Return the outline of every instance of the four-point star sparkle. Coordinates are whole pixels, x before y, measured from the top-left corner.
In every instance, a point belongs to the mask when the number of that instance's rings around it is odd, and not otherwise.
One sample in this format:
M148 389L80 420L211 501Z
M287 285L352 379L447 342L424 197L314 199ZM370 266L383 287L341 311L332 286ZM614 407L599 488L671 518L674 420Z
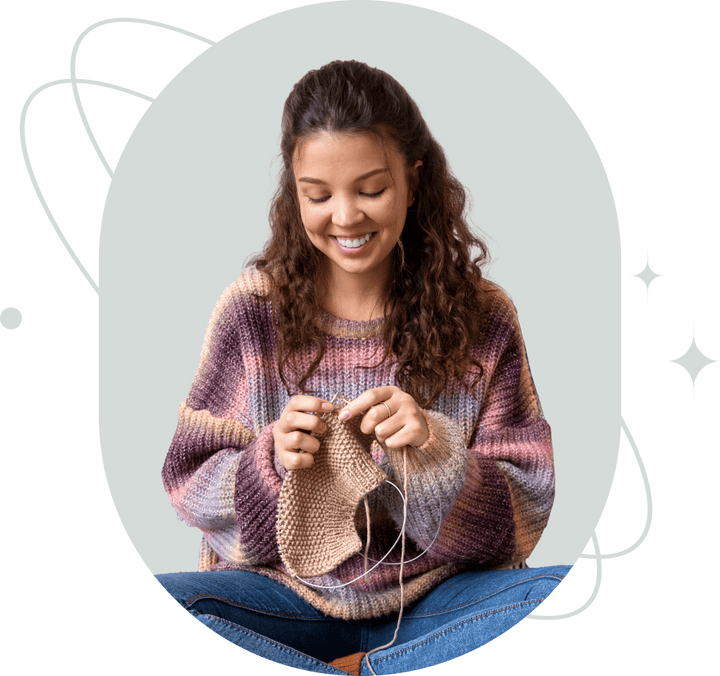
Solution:
M654 282L663 277L668 277L652 269L650 262L650 248L648 245L645 249L645 266L640 270L633 274L629 274L628 277L635 277L635 279L639 279L645 286L645 305L650 305L650 288Z
M668 363L678 366L687 373L691 383L693 396L692 400L695 401L695 394L697 390L697 381L703 371L709 366L716 364L720 364L720 359L714 359L705 354L697 343L697 332L695 329L695 322L693 322L692 331L690 335L690 343L682 354L674 359L668 359Z

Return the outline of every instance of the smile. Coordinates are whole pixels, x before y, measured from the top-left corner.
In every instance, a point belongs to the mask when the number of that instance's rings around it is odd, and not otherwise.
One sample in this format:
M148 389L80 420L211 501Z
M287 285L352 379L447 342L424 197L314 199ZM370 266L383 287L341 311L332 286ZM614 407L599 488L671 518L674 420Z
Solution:
M337 241L342 247L350 249L356 249L361 247L370 240L374 233L369 233L359 238L349 239L351 238L334 237Z

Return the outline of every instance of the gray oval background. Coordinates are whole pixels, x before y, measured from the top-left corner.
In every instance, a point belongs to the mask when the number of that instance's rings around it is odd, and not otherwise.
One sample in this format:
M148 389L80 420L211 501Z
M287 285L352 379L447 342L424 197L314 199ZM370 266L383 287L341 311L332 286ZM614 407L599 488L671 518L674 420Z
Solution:
M261 249L268 235L267 206L275 185L282 104L295 82L307 71L335 59L358 59L391 73L413 95L455 171L473 197L472 221L490 238L494 259L489 275L507 290L517 306L538 391L553 432L557 478L557 498L547 530L528 563L535 566L575 562L591 536L606 501L616 466L620 429L620 244L616 213L608 181L593 144L567 102L533 66L501 42L470 25L431 10L393 3L352 1L315 5L284 12L243 28L207 50L176 77L149 108L127 144L109 190L100 239L100 434L107 477L119 514L137 550L153 573L196 570L200 534L177 521L161 486L160 470L174 430L178 403L186 397L198 363L205 327L220 292L240 273L248 256Z

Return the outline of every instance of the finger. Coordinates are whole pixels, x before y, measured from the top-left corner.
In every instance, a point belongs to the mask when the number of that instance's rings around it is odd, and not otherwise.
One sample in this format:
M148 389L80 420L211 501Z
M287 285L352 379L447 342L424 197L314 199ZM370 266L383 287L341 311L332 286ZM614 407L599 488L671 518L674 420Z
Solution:
M400 391L399 388L392 386L380 386L366 391L343 408L340 413L340 420L347 420L358 414L362 414L375 405L392 397L395 392Z
M385 426L386 431L386 435L398 430L402 426L401 417L396 416L392 416L392 422L390 422L391 415L390 412L390 407L387 402L381 402L371 408L363 417L360 427L361 431L366 434L378 433L378 427Z
M410 419L406 416L401 414L397 414L382 421L372 429L364 433L369 434L374 433L379 440L383 443L389 437L397 433L408 425L412 423L412 419Z
M312 415L308 413L295 411L291 411L278 423L282 432L287 433L296 430L312 433L320 434L327 430L327 424L317 415Z
M310 454L314 454L320 449L320 441L316 438L299 430L295 430L282 436L280 440L280 447L283 451L290 452L302 452Z
M392 434L385 438L384 445L391 450L400 450L404 447L410 445L417 445L413 443L414 435L405 426L402 429L393 434Z
M280 463L285 469L289 471L307 468L313 465L314 459L313 454L284 451L285 452L278 452Z
M418 447L423 445L428 441L429 435L429 431L427 425L424 420L418 420L414 418L398 430L387 434L383 443L390 449L401 449L405 446L414 446Z
M324 412L328 412L334 410L334 405L328 401L320 398L308 395L294 395L289 401L285 408L285 411L300 411L307 412L311 411L319 413Z

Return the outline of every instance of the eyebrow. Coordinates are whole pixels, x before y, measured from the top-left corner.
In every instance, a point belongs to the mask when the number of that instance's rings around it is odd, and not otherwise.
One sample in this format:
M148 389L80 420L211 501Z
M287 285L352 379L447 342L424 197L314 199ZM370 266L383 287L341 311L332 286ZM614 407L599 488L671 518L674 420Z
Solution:
M378 168L365 173L356 178L355 182L363 180L380 173L388 172L388 168ZM296 180L299 182L304 182L314 184L325 184L325 181L319 179L308 177L302 177Z

